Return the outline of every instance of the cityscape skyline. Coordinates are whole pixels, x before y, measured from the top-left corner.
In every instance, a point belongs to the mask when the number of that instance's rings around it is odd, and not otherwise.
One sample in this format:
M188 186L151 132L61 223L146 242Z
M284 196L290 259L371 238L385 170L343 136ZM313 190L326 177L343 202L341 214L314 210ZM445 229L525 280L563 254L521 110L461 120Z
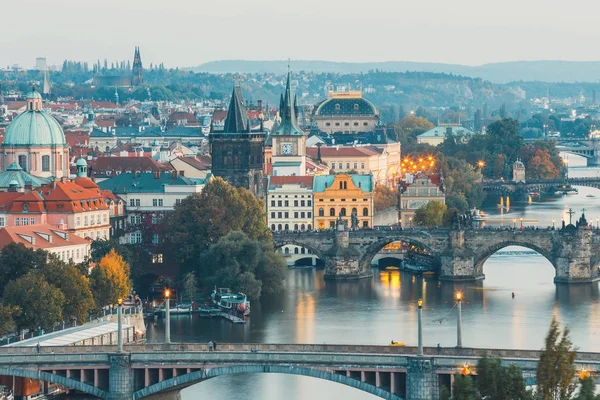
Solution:
M126 4L112 0L91 4L68 0L58 4L35 0L5 4L6 15L27 15L27 25L20 17L7 19L0 28L0 42L3 48L0 65L19 64L27 69L35 65L35 57L48 57L48 65L59 65L65 59L93 62L99 59L119 60L130 59L133 46L140 46L144 53L144 65L163 62L169 67L193 67L209 61L237 59L250 60L315 60L359 62L398 61L435 62L473 66L497 62L542 60L594 61L594 54L582 51L599 38L600 34L593 29L594 7L600 12L600 5L586 4L581 0L572 3L573 10L583 5L589 12L578 16L577 21L561 21L564 11L557 0L550 1L544 9L544 18L540 18L538 6L513 0L506 1L503 8L491 10L487 5L470 0L453 1L452 19L448 19L448 9L442 1L414 2L380 0L377 7L364 9L359 3L342 3L336 0L324 4L313 0L287 5L284 11L275 0L261 0L250 4L239 0L199 5L187 0L178 0L166 4L153 0L148 1L132 0ZM396 38L397 44L379 46L373 44L390 42L386 38ZM465 52L464 48L474 48L479 51ZM49 27L48 20L58 22Z

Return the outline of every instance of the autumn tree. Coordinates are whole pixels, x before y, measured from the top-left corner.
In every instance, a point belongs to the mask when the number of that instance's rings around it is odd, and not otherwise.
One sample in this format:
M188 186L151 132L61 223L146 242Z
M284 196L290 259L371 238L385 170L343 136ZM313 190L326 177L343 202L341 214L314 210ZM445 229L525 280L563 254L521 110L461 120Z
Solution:
M103 306L109 304L115 304L119 298L126 298L131 292L130 267L116 251L113 249L103 257L95 268L100 268L104 270L106 277L110 283L111 291L108 297L108 303L100 305L96 304L98 306Z
M46 329L52 328L55 324L63 320L63 315L62 311L65 303L65 296L59 289L45 281L41 274L31 272L26 275L6 285L3 298L5 304L11 306L18 307L18 311L14 317L14 321L18 330L27 329L33 330L39 327Z
M398 198L398 193L396 189L389 188L388 186L377 184L373 190L374 198L374 205L375 211L381 211L393 207L397 206Z
M445 212L446 212L447 208L445 204L441 202L436 200L432 200L418 208L415 212L413 222L416 225L420 226L433 227L442 226Z
M215 286L229 287L237 291L243 292L250 298L254 299L258 298L263 294L270 294L280 292L283 287L287 266L281 255L275 252L272 244L254 240L244 233L238 231L230 233L211 246L203 256L200 263L199 276L210 286Z
M59 289L65 295L65 300L62 313L65 319L75 318L79 321L85 321L89 313L94 308L94 301L90 285L89 279L83 275L74 263L66 264L59 260L55 256L51 256L47 264L40 271L45 281Z
M163 227L163 236L174 260L179 261L188 271L194 269L203 252L207 250L210 245L216 243L231 231L243 231L251 240L258 240L271 243L271 234L266 224L266 219L263 204L248 190L231 186L221 178L214 178L206 185L201 193L194 194L181 201L175 208L173 212L165 216Z
M545 340L545 345L542 351L537 367L536 379L537 385L536 395L541 400L559 400L570 399L575 390L576 386L574 379L576 372L574 364L576 353L569 336L569 331L568 327L564 327L561 334L557 320L553 317L550 328Z
M527 177L531 179L550 179L558 177L560 175L560 171L552 162L550 158L550 154L545 150L537 149L535 154L527 164L526 171Z

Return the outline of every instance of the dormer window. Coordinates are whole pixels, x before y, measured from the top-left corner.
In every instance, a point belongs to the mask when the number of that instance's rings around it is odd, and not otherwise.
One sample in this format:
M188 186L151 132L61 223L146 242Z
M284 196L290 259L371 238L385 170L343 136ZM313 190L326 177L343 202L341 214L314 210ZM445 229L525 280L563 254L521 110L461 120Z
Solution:
M23 206L23 212L28 212L29 210L29 205L28 203L24 203Z
M341 108L340 104L338 103L336 104L335 105L335 110L339 111Z
M359 105L358 104L354 104L354 110L357 111L359 110Z

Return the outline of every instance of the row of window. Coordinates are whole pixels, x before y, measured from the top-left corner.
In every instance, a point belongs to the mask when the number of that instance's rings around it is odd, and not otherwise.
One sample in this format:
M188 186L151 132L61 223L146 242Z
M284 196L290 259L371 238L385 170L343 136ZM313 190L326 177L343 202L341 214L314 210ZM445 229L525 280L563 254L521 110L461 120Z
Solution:
M35 223L35 218L31 217L33 218L21 217L23 218L15 218L15 226L19 226L34 225Z
M345 202L346 200L347 199L343 198L339 200L342 202ZM330 202L334 202L337 200L333 199L330 199ZM353 199L350 201L355 202L357 201L357 199ZM361 201L366 202L368 201L368 199L364 199ZM325 200L321 198L321 199L318 200L321 202L322 202Z
M142 243L142 233L140 232L133 232L135 233L130 233L129 238L130 245L131 244L135 244ZM159 243L159 234L154 232L152 240L152 244L156 244L155 245Z
M50 156L48 155L43 155L42 158L42 171L47 172L51 171L50 170ZM29 167L27 164L27 156L25 155L19 155L18 158L18 163L21 168L25 171L29 171ZM62 163L62 154L61 156L61 165Z
M339 212L339 216L347 216L346 208L341 208ZM362 216L367 217L365 216L369 216L369 212L368 208L364 207L362 212ZM324 208L319 208L319 209L318 213L320 217L324 217L325 216L325 212ZM329 212L329 216L336 216L336 212L335 208L330 208ZM349 215L353 214L358 216L358 212L357 208L352 208L351 212Z
M130 204L128 204L132 207L137 207L141 206L141 200L139 199L130 199ZM152 202L154 207L162 207L164 204L163 199L153 199ZM179 203L178 199L176 200L176 204L180 204Z
M359 123L358 122L354 122L353 125L354 126L358 127L359 125ZM340 122L335 122L335 126L338 127L340 126ZM350 123L345 121L344 126L350 126ZM368 122L363 122L363 126L368 126ZM326 126L331 126L331 124L330 122L326 122Z
M345 167L346 172L351 170L351 164L353 167L352 169L357 170L358 170L358 165L359 165L356 161L352 164L350 162L346 162L345 164L346 168ZM344 164L343 162L338 162L338 171L340 170L344 170ZM362 162L360 164L360 169L363 170L365 169L365 164L366 163ZM336 166L336 162L331 162L331 166L334 170Z
M152 254L152 263L163 263L163 254L159 254L161 253L157 254Z
M289 231L290 229L290 225L288 224L277 224L279 225L272 224L271 226L271 230L274 231ZM303 224L294 224L293 229L295 231L299 231L312 230L312 225L310 224L307 225Z
M306 196L309 200L312 196L310 195L308 195ZM305 197L304 195L300 195L300 199ZM275 195L271 195L271 198L275 198L276 196ZM276 197L280 198L282 198L282 195L279 195ZM295 198L298 198L299 197L298 195L294 195ZM288 195L284 195L283 197L288 198Z
M99 239L107 240L109 239L109 235L108 230L103 230L105 231L93 231L85 233L79 233L77 234L78 236L83 238L90 237L90 239L95 240L101 240Z
M99 214L95 216L97 217L91 216L84 216L84 224L83 226L95 225L96 224L100 225L103 221L105 225L106 224L108 223L108 216L105 212L102 216ZM76 222L75 226L77 227L81 226L81 217L77 216L79 217L76 217Z
M282 219L282 218L289 219L289 212L271 212L271 218L273 219L277 218ZM294 218L312 218L312 212L294 212Z
M141 215L130 215L130 224L133 225L138 225L142 223ZM162 220L162 215L152 215L152 224L157 225L155 224L159 224Z
M309 249L295 247L294 250L294 254L312 254L312 251ZM284 254L288 255L291 254L290 250L288 247L284 247L283 250Z
M72 250L69 250L53 253L57 255L60 260L67 262L73 259L77 260L81 258L79 256L84 257L88 255L85 250L80 251L80 249L76 249Z
M306 200L308 201L303 200L297 201L299 200L294 200L293 202L293 206L296 207L300 206L302 207L309 206L307 207L312 207L312 200ZM287 200L281 201L283 200L279 200L276 202L275 200L271 200L271 207L275 207L277 203L278 208L279 207L283 207L281 206L289 207L289 201Z

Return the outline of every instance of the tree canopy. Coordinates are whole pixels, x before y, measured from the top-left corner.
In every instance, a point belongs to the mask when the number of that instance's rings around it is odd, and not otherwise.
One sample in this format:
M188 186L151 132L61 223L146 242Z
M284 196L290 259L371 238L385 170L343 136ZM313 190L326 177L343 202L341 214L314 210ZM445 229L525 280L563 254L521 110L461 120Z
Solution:
M107 292L107 296L100 296L96 294L95 299L105 302L104 304L95 304L100 307L109 304L116 304L119 298L124 298L130 295L131 291L130 269L129 265L123 259L113 248L109 253L105 255L94 269L102 269L106 278L105 280L101 273L92 271L93 283L93 288L102 292ZM109 286L110 290L106 291L103 285Z
M438 227L443 225L444 215L447 209L446 205L440 201L433 200L418 208L415 212L413 223L418 226L434 227Z

